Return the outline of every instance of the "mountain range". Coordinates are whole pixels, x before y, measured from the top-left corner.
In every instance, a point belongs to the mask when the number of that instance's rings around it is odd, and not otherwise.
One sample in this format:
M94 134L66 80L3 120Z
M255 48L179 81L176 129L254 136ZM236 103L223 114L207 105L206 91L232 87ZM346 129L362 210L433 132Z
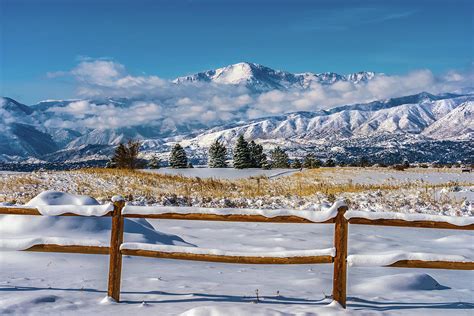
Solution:
M237 85L242 84L249 88L251 91L258 92L273 90L303 89L308 88L315 83L326 85L347 81L354 83L359 83L366 82L372 79L377 75L373 72L359 72L346 75L342 75L330 72L318 73L317 74L309 72L294 74L289 72L277 70L258 64L246 62L242 62L213 70L210 70L187 76L176 78L173 82L177 84L182 84L200 82L210 82L220 84L230 84Z
M76 119L93 120L92 112L133 109L136 104L147 104L150 100L146 96L138 98L106 98L95 100L55 100L43 101L29 106L7 97L0 99L0 161L7 162L27 161L48 162L102 160L107 158L118 143L132 138L142 140L145 155L157 152L165 156L171 146L178 141L186 147L191 157L204 162L207 149L213 141L220 140L231 149L238 135L242 134L248 139L254 139L268 149L277 145L287 148L292 156L301 156L310 151L316 151L323 157L347 157L356 159L362 152L381 158L388 156L396 160L397 155L417 160L451 162L459 160L472 161L473 150L470 144L474 138L474 99L471 93L448 93L436 95L422 92L416 94L377 101L339 106L324 110L304 111L286 113L254 119L234 119L229 122L203 123L199 119L175 122L162 115L144 123L123 127L101 125L100 121L87 124L73 124ZM269 91L304 91L314 84L331 85L341 82L349 82L355 85L364 84L382 75L371 72L362 72L346 75L331 73L303 73L297 74L276 70L253 63L240 63L179 78L171 82L185 90L189 87L200 83L203 90L207 84L231 86L243 86L255 96Z

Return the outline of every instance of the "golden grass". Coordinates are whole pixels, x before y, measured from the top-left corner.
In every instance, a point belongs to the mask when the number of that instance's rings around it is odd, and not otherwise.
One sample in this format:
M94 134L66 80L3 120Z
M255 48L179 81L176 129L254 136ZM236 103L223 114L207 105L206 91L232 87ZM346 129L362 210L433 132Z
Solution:
M199 196L213 198L235 197L252 198L263 196L298 196L303 197L321 193L328 195L337 195L345 192L350 193L379 190L395 190L403 188L426 188L447 187L457 185L457 183L432 184L415 182L403 183L363 184L349 182L339 183L334 183L323 178L322 171L328 170L320 169L305 170L286 177L281 177L277 179L270 179L266 177L256 177L244 179L232 180L191 178L178 175L168 175L138 171L111 169L85 169L77 172L92 174L107 181L118 185L119 193L126 195L142 195L147 196L167 194L174 194L184 196Z
M105 200L117 194L121 194L131 200L140 197L145 199L148 203L159 202L163 197L172 195L181 196L187 199L197 197L204 199L276 197L285 197L289 196L306 197L321 193L332 199L343 193L355 193L367 191L380 191L395 190L407 188L430 189L440 187L448 187L456 185L474 185L467 183L454 183L432 184L418 182L400 183L360 184L358 183L334 181L328 177L328 172L335 173L333 177L337 180L338 168L324 168L301 171L289 176L272 179L265 177L257 177L235 180L228 180L208 178L204 179L186 177L178 175L169 175L122 169L89 168L75 171L63 172L52 172L48 175L59 177L59 180L51 180L51 177L38 177L32 174L9 175L0 179L0 201L12 202L11 193L16 191L15 202L24 203L42 191L55 188L54 182L66 182L68 192L88 195Z

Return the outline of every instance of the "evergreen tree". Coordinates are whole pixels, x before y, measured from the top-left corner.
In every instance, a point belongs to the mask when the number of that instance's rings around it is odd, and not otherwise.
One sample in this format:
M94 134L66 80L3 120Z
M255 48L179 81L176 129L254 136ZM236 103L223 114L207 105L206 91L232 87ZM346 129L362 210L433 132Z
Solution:
M262 169L266 170L270 170L272 168L271 163L267 160L266 160L262 162Z
M291 168L295 169L299 169L303 167L302 166L301 161L297 158L296 158L292 161L291 166Z
M170 167L175 168L187 168L188 166L188 162L187 158L186 153L180 144L177 143L173 148L170 155L169 162Z
M335 161L332 159L330 158L326 160L325 166L328 167L335 167L336 165Z
M303 163L303 167L308 169L313 168L315 160L316 160L314 154L310 153L304 157Z
M147 165L148 168L151 169L159 169L161 166L161 159L159 157L155 156L153 156L149 161Z
M208 153L208 166L211 168L225 168L227 167L226 158L226 154L227 152L225 146L222 144L217 140L210 146Z
M266 161L266 156L263 152L263 146L259 144L257 144L252 140L249 144L250 157L251 163L251 167L256 168L261 168L264 161Z
M364 168L369 166L370 164L369 160L366 156L362 156L359 160L359 165L360 167L364 167Z
M238 169L242 169L251 167L250 151L249 148L248 142L244 139L243 135L240 135L237 141L235 148L234 147L233 160L234 168Z
M322 166L322 161L319 159L314 159L312 163L312 168L318 168Z
M405 168L409 168L410 166L410 164L408 160L406 158L403 162L403 167Z
M289 166L288 160L289 160L288 156L285 151L278 146L273 150L272 149L271 154L272 166L274 168L288 168Z
M118 168L122 168L133 169L137 168L139 165L139 161L138 156L141 144L139 141L129 140L126 144L120 143L115 150L114 155L111 160L109 166L114 166Z

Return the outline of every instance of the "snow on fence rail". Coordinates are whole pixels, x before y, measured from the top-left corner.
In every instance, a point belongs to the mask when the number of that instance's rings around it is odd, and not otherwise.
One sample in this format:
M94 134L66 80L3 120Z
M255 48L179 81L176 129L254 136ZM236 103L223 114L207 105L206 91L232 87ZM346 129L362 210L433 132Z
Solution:
M112 216L112 224L110 246L74 244L70 239L64 243L60 240L44 238L24 240L22 250L27 251L79 253L88 254L109 254L109 268L108 295L118 302L120 297L122 255L188 260L248 264L307 264L334 263L333 286L333 299L346 308L347 264L359 266L374 266L468 270L474 270L474 262L468 261L464 257L417 253L413 254L399 253L381 256L360 255L347 256L348 240L348 224L414 227L446 229L474 230L474 217L453 217L416 214L382 213L347 211L347 207L341 202L337 202L329 209L323 212L288 210L220 209L185 207L153 207L126 206L123 200L114 198L111 204L91 206L56 205L37 208L33 207L0 207L0 214L17 215L80 216ZM124 224L124 217L137 218L253 222L335 224L334 247L328 249L262 253L234 252L190 247L170 246L123 242ZM0 248L9 248L6 241L0 241Z

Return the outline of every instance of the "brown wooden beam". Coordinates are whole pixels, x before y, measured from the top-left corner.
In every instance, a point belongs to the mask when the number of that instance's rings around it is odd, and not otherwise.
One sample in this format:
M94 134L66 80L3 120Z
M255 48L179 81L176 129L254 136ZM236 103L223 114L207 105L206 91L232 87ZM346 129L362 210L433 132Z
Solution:
M108 286L108 296L112 298L119 303L120 297L121 276L122 264L122 255L120 251L120 247L123 242L124 226L124 219L121 214L122 210L126 203L123 200L114 202L114 209L112 219L110 249Z
M24 207L26 208L14 207L0 207L0 215L25 215L42 216L42 215L37 208L32 208ZM67 212L69 213L65 213L58 215L54 215L57 216L83 216L78 214ZM112 216L113 212L109 212L105 214L100 217L107 216Z
M35 208L30 208L24 207L26 208L8 207L0 207L0 214L5 215L41 215L41 213Z
M238 214L226 215L213 214L191 213L186 214L172 213L165 213L161 214L124 214L123 217L130 218L164 219L185 220L221 221L244 222L261 222L284 223L316 223L327 224L334 223L334 219L330 219L326 221L322 222L313 222L307 219L294 216L285 216L267 217L260 215L242 215Z
M474 230L474 224L460 226L445 222L425 221L409 221L398 219L370 219L355 217L348 220L350 224L352 224L382 226L406 227L425 228L445 229L462 230Z
M109 255L109 247L97 246L92 246L70 245L46 244L38 244L22 251L43 252L48 252L67 253L90 254L98 254Z
M474 262L461 262L439 261L433 261L411 260L401 260L386 266L387 267L411 268L416 268L439 269L462 270L474 270Z
M294 257L263 257L241 256L228 256L222 255L200 254L195 254L175 252L167 252L133 249L122 249L121 252L124 255L139 256L157 258L172 259L196 261L227 263L240 264L317 264L332 263L334 259L330 256L316 256Z
M337 301L343 308L346 308L347 266L348 240L348 222L344 215L348 208L345 206L339 208L335 221L334 246L336 250L336 254L334 258L333 288L333 300Z

